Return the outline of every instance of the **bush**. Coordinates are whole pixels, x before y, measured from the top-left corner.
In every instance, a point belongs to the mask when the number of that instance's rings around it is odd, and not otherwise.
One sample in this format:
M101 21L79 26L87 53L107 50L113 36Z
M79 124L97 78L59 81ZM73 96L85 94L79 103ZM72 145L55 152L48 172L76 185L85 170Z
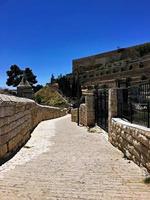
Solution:
M148 78L144 75L142 75L141 78L141 80L146 80Z
M40 95L36 95L35 97L35 101L39 104L43 103L42 102L42 97Z
M149 53L150 53L150 44L147 44L137 47L137 51L138 51L141 57Z
M129 70L132 70L133 68L133 66L131 64L129 67Z
M127 70L127 68L126 67L122 67L121 70L122 72Z
M140 63L139 66L139 68L143 68L144 67L143 63Z

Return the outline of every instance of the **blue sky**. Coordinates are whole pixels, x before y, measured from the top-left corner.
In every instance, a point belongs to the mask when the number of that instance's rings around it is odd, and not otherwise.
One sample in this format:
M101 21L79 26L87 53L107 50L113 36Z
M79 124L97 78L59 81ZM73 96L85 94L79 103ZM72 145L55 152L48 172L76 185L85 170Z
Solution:
M37 78L40 84L44 84L49 81L51 74L57 75L60 74L70 73L72 69L72 59L86 56L114 49L118 47L125 47L150 41L150 11L149 13L150 4L150 0L67 0L0 0L0 87L5 87L6 78L6 72L12 64L16 64L22 68L29 66L37 76Z

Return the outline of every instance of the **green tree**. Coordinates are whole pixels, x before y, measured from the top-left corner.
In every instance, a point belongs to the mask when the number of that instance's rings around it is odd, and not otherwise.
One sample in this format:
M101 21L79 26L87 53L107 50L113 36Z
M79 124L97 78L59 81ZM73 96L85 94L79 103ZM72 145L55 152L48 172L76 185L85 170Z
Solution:
M59 88L61 91L66 97L79 98L82 96L82 93L80 81L78 76L73 76L73 78L71 82L66 76L63 76L57 79L57 80L59 87Z
M16 65L11 65L10 70L6 72L8 77L6 84L9 86L11 86L15 87L19 84L21 80L22 70Z
M51 83L52 85L55 81L55 78L53 74L51 76Z
M35 93L44 87L42 86L44 85L37 84L39 85L33 86L33 89Z
M38 77L34 75L32 71L28 66L27 69L26 67L24 71L26 76L26 77L28 81L31 85L31 86L37 83L36 77ZM23 71L22 70L22 72L23 72Z
M77 81L75 76L73 76L72 87L72 92L71 96L73 97L77 97Z
M32 86L37 83L36 77L33 73L31 69L29 67L25 68L24 72L22 69L21 69L16 65L11 65L10 70L9 70L6 72L8 77L6 83L8 86L12 86L15 87L20 83L23 73L23 71L26 75L26 77L28 81L31 85Z
M60 76L57 80L57 82L59 86L59 88L63 94L67 97L71 97L71 84L67 77L65 76Z

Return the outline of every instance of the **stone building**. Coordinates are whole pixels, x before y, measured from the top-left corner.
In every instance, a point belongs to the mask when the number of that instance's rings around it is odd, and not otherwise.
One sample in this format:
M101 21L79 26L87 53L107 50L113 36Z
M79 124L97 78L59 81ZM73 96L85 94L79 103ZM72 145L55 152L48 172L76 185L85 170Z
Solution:
M144 44L127 48L118 49L113 51L108 52L79 59L73 60L73 73L75 76L78 72L79 73L80 81L82 84L82 86L101 85L99 86L106 85L109 87L113 87L119 84L128 82L128 84L135 84L141 80L145 80L150 78L150 43L146 43Z
M33 98L33 91L32 87L26 79L24 75L23 76L21 80L21 81L17 87L17 96L22 97L28 98L31 99Z

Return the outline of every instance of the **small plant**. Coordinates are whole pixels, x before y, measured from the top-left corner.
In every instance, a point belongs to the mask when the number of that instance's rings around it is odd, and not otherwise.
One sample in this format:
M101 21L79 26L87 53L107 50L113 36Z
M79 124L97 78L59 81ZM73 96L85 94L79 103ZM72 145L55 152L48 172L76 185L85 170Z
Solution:
M108 85L104 84L102 84L101 87L101 89L107 89L108 87Z
M110 70L106 70L106 74L110 74L111 71Z
M144 45L143 45L136 48L136 49L139 53L141 57L149 53L150 53L150 44L149 43Z
M40 95L36 95L35 98L35 100L39 105L42 101L42 97Z
M139 68L143 68L144 67L143 63L140 63L139 66Z
M121 67L121 71L124 72L122 71L126 71L126 67Z
M142 75L141 78L141 80L146 80L148 78L144 75Z
M129 67L129 70L132 70L133 68L133 66L131 64Z
M89 76L90 78L94 77L94 74L90 74Z
M129 83L133 80L132 79L131 77L127 77L126 80L127 83Z
M116 67L111 70L113 71L111 72L116 73L120 71L120 67Z
M146 177L144 180L145 185L146 184L150 184L150 177Z
M115 68L111 71L114 73L118 72L117 71Z

